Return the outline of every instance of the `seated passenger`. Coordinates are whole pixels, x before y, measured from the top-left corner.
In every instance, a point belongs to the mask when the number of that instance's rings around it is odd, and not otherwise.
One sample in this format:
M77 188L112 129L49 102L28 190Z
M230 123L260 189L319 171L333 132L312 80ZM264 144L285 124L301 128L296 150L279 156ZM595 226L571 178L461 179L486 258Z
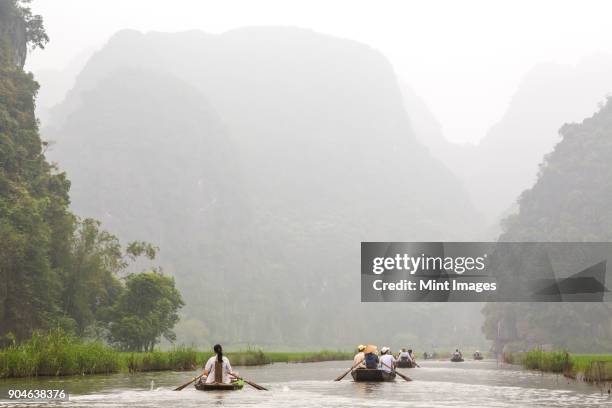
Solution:
M238 378L239 374L233 372L228 358L223 355L222 346L217 343L214 347L215 356L209 358L205 365L202 378L200 379L200 383L205 377L205 382L209 384L214 383L223 383L230 384L233 378Z
M408 351L406 351L406 348L402 348L401 351L398 356L397 361L401 361L406 362L411 360L410 355Z
M381 369L386 372L394 372L395 370L396 363L394 357L393 357L389 348L389 347L384 346L381 350L381 354L380 361Z
M377 369L378 367L379 362L379 358L377 354L377 350L376 346L368 345L364 351L365 359L365 367L369 369Z
M365 366L364 362L365 356L364 351L366 347L367 346L362 345L358 345L358 352L354 357L353 366L357 365L356 369L357 368L364 368ZM358 365L356 364L361 363Z
M410 360L413 365L413 367L416 363L416 359L413 353L413 350L411 349L409 349L408 352Z

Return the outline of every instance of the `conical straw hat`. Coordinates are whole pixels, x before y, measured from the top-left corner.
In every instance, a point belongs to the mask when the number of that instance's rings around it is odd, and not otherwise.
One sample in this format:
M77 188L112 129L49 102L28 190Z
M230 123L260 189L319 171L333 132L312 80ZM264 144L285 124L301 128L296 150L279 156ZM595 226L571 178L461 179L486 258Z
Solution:
M364 351L365 354L372 353L376 353L377 351L377 346L373 345L367 345Z

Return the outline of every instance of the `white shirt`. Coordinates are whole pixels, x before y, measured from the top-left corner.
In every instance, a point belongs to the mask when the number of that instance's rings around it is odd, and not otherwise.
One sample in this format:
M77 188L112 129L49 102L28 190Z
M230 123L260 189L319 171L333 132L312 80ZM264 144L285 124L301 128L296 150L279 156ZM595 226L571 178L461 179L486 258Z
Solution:
M215 362L218 360L216 355L208 359L205 365L205 370L208 371L208 375L205 383L214 383L215 379ZM223 356L222 361L222 366L223 372L222 379L223 383L230 383L231 381L229 374L233 370L227 357Z
M409 353L407 351L405 352L400 352L400 353L398 357L397 361L399 361L403 359L408 359L406 360L412 361L413 360Z
M379 357L381 366L382 371L391 372L394 366L395 362L395 361L394 357L390 354L385 354Z

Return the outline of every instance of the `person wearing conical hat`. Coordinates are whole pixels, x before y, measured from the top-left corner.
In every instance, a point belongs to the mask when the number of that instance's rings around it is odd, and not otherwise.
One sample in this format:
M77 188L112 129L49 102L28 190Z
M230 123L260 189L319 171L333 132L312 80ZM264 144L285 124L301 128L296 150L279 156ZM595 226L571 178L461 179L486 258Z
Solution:
M357 347L358 353L354 356L354 360L353 365L355 365L360 364L355 368L364 368L365 366L364 362L365 356L364 351L367 347L364 345L360 345Z
M366 368L371 369L377 369L378 367L379 362L379 358L377 354L377 347L373 345L368 345L364 350L365 364Z

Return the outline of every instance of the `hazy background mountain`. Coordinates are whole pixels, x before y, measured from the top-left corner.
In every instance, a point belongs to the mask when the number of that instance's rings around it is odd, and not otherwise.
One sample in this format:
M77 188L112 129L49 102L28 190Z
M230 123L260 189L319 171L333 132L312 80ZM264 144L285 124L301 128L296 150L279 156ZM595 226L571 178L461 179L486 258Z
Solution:
M53 111L43 135L56 142L49 155L72 177L72 206L79 214L96 217L124 239L148 239L161 246L164 269L175 275L187 304L178 336L201 344L216 341L293 346L347 346L362 341L408 343L423 347L481 343L479 305L360 304L359 243L363 240L466 240L479 235L483 223L457 178L415 139L392 67L379 52L362 44L295 28L266 27L239 29L218 36L196 31L171 34L121 31L90 59L63 103Z
M612 56L599 54L583 59L576 65L549 63L538 64L524 76L504 115L477 145L452 143L445 139L441 127L423 101L408 88L404 87L404 101L418 139L428 147L434 156L444 162L463 183L468 190L475 206L486 216L489 225L494 226L507 214L516 210L515 202L521 192L535 183L539 165L544 155L550 152L559 139L558 130L565 123L576 121L590 115L612 90Z
M76 55L62 68L49 68L36 70L35 75L37 82L43 85L39 90L36 100L36 116L44 127L50 114L50 110L57 105L62 102L67 93L74 85L76 77L95 50L94 48L87 48Z

